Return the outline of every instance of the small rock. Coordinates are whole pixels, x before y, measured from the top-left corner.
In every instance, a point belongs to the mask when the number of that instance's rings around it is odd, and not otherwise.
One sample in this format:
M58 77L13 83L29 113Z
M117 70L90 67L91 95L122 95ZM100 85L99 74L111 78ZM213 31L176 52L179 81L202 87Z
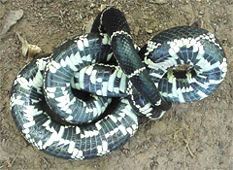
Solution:
M92 8L96 7L95 6L94 2L93 4L92 2L89 7Z
M149 34L153 33L153 30L151 29L146 29L146 32Z
M199 13L199 15L204 15L204 10L200 10Z
M3 27L2 32L1 30L0 36L4 35L5 34L9 31L12 26L16 24L18 20L20 20L23 16L23 10L19 9L21 10L15 10L9 11L9 12L6 17Z

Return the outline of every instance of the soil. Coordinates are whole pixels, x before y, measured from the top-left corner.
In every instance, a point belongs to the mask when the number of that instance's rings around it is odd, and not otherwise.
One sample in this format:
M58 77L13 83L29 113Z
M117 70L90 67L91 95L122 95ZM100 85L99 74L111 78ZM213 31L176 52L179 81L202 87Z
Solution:
M77 1L71 0L0 0L0 28L2 28L4 23L4 18L8 11L21 9L24 11L23 18L14 25L6 34L0 42L0 125L0 169L95 169L117 169L115 170L133 169L233 169L233 118L232 114L233 106L232 100L233 96L233 58L233 10L233 0L174 0L170 1L166 0L138 0L132 1L118 0L104 0L100 1L82 0ZM226 54L228 65L228 72L224 81L215 93L206 99L190 104L174 105L172 109L159 121L142 120L138 132L124 146L108 155L100 158L82 161L69 161L50 156L34 148L26 142L17 129L11 116L9 108L9 94L12 83L18 72L29 60L21 55L21 45L15 33L18 32L32 44L37 44L47 53L51 52L54 48L66 39L76 35L80 35L89 31L91 23L101 8L107 5L115 5L124 12L131 27L134 39L139 45L143 45L148 39L160 31L172 27L180 25L188 25L198 20L202 27L216 34L222 44Z

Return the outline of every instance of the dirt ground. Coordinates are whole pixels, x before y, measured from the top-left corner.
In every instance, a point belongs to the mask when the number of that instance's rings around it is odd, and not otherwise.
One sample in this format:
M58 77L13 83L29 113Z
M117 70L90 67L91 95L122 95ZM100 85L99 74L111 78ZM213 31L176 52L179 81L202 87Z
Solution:
M0 0L0 30L2 29L6 14L11 10L16 10L21 9L24 11L23 18L14 25L12 29L4 36L0 42L0 137L0 169L102 169L117 169L115 170L133 169L233 169L233 117L232 113L233 107L233 93L231 88L233 88L233 61L232 57L233 53L233 0L176 0L172 1L164 0L123 0L119 1L115 0L110 1L104 0L100 1L82 0L77 1L73 0ZM30 43L39 45L46 52L50 52L59 44L66 39L75 35L80 35L88 31L92 21L100 9L107 5L115 5L125 13L133 34L135 41L140 45L144 44L147 40L158 32L167 28L180 25L187 25L198 19L202 22L202 27L207 29L216 34L224 47L228 63L228 72L225 80L217 91L211 96L201 101L190 104L176 105L159 121L155 121L143 120L138 131L134 137L118 150L113 152L109 155L95 159L83 161L69 161L56 158L43 153L35 149L25 141L16 128L10 113L9 106L9 92L11 88L11 84L17 73L28 61L21 54L20 49L21 45L15 33L18 32L26 38Z

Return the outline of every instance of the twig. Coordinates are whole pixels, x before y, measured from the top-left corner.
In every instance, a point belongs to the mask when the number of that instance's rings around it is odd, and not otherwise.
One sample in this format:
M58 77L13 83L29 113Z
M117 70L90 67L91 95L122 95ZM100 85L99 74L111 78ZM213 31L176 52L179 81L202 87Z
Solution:
M195 156L189 146L189 142L185 139L183 139L183 140L185 144L185 146L189 153L192 158L196 157Z
M176 130L173 135L173 136L174 141L177 137L177 134L183 130L183 128L180 128Z

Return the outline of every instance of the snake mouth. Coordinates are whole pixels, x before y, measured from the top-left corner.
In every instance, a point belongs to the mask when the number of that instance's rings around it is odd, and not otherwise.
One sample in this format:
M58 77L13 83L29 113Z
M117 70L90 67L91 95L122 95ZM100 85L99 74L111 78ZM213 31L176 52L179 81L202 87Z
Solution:
M194 77L198 74L197 73L192 65L187 64L183 64L181 65L177 65L179 66L169 68L167 72L167 73L163 76L168 78L171 77L175 77L177 79L187 79L189 77Z

